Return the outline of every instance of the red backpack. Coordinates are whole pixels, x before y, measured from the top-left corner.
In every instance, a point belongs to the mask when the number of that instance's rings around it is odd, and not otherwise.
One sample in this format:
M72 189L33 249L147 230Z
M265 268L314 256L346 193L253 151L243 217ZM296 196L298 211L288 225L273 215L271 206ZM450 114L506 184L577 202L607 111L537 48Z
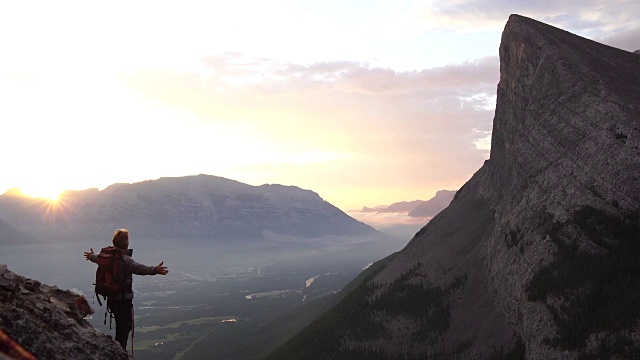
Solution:
M113 246L102 248L98 256L97 262L98 266L96 273L95 292L98 295L102 295L105 300L108 297L116 295L124 290L124 285L118 278L118 267L120 263L120 260L124 254L122 250ZM102 305L98 296L98 301L102 307Z

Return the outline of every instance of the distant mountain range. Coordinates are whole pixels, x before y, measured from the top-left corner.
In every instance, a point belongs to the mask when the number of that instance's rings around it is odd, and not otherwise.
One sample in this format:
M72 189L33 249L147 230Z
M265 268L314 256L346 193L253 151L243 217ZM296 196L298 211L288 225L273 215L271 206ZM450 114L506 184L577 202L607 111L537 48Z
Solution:
M454 196L457 191L445 190L439 190L434 197L429 200L420 200L397 202L387 206L378 206L371 208L365 206L361 211L363 213L408 213L409 216L414 217L433 217L449 205Z
M365 206L360 210L353 210L348 212L349 215L372 226L386 234L406 242L432 218L449 205L456 192L448 190L442 190L437 192L435 196L428 200L420 200L396 202L390 205L382 205L371 208Z
M64 192L57 203L52 203L45 199L27 197L15 191L10 191L0 196L0 244L27 241L76 241L109 238L116 228L128 228L136 237L157 238L189 238L210 239L214 241L260 241L266 233L271 237L278 234L311 238L326 236L383 236L371 227L352 218L320 197L317 193L292 186L272 185L251 186L240 182L210 175L198 175L185 177L163 178L130 184L114 184L101 191L97 189Z

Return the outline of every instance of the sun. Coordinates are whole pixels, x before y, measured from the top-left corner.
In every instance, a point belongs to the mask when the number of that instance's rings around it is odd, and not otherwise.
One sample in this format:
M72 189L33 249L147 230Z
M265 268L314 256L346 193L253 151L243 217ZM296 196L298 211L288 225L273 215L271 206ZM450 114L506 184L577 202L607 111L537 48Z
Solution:
M61 191L56 189L44 187L38 187L34 188L29 188L21 189L22 193L23 193L34 198L40 198L48 200L50 202L54 203L59 200Z
M41 197L44 198L49 201L55 203L60 199L60 193L58 192L54 193L43 194Z

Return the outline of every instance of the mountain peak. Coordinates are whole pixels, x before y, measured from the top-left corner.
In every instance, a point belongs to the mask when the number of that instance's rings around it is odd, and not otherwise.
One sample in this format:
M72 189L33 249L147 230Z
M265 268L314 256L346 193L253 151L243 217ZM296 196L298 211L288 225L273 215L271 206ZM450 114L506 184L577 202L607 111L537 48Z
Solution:
M0 196L9 197L27 197L29 196L25 194L18 188L12 188L0 195Z
M526 294L538 285L532 279L545 276L545 266L576 266L560 254L570 245L589 253L594 251L594 237L607 236L616 244L628 240L601 233L602 229L592 229L581 221L602 221L620 224L640 208L640 98L640 57L578 36L546 24L514 14L505 26L500 47L500 79L493 128L490 160L465 184L452 204L426 226L389 267L378 276L378 281L388 281L411 268L407 259L412 257L432 266L420 277L445 287L458 276L469 275L469 298L463 296L457 311L463 314L484 305L485 311L475 319L491 326L495 335L483 338L484 344L501 344L509 337L508 324L517 324L515 328L524 338L531 358L555 358L569 347L585 347L584 343L572 343L561 334L562 330L575 308L595 301L587 286L600 286L585 280L583 298L567 293L574 290L556 290L566 296L561 302L547 295L536 298ZM472 338L485 335L465 330L465 318L453 315L451 329ZM485 299L481 287L489 286L496 296L493 301L472 301L472 297ZM579 341L585 341L590 331L599 332L598 326L591 322L592 327L584 329ZM438 275L437 268L454 268L447 276ZM481 352L484 345L477 344L475 349ZM593 314L580 313L586 320ZM561 281L556 274L550 281ZM559 339L550 344L546 339ZM594 308L590 311L608 311Z
M377 353L394 357L406 356L461 359L472 358L635 358L640 351L637 306L625 300L640 297L637 258L640 251L640 98L640 56L610 47L519 15L512 15L505 26L500 47L500 76L493 127L490 158L458 192L450 204L417 233L405 249L388 259L388 263L344 300L326 319L349 318L350 324L332 324L332 344L343 344L340 350L329 349L325 355L336 358ZM291 340L315 348L312 338ZM323 333L312 325L313 335Z
M504 174L518 173L526 177L535 177L541 169L531 165L548 166L571 156L582 166L588 167L594 160L605 162L622 156L632 158L637 155L638 120L640 115L640 58L628 52L597 43L543 23L517 15L512 15L505 27L500 47L501 77L498 85L496 110L494 119L490 162ZM593 174L583 174L597 188L604 184L600 175ZM520 185L529 185L524 182L505 184L515 195ZM614 174L630 181L629 172L618 171ZM619 192L617 188L610 188L606 192L602 189L596 190L605 197L607 192ZM638 195L633 201L625 199L625 204L638 203ZM575 172L582 174L579 165Z

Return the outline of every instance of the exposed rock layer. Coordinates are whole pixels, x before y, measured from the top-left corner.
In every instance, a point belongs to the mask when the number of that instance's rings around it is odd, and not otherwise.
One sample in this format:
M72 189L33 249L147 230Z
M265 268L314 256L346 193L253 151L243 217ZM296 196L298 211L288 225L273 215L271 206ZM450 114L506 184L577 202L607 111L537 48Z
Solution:
M93 312L85 298L69 291L64 291L18 275L8 270L6 265L0 264L0 328L19 344L39 359L79 359L129 359L125 350L109 336L96 330L83 318Z

